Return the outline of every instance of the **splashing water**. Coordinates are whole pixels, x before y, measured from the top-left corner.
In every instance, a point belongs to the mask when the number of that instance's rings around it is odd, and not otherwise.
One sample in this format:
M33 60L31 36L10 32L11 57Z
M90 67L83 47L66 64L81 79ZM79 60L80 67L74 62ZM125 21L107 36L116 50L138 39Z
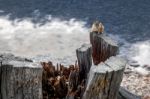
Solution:
M125 57L129 60L129 64L133 65L137 65L138 66L139 64L139 67L132 68L133 70L142 75L149 75L150 73L150 68L149 70L150 66L150 41L148 40L144 41L138 42L137 43L131 44L127 42L125 42L125 44L121 47L120 54L120 55Z
M150 41L145 41L143 42L139 42L133 45L133 47L136 51L135 56L131 58L136 61L141 65L150 65Z
M32 22L30 18L22 19L24 20L17 19L13 21L9 20L9 15L7 16L1 16L0 19L0 52L8 52L13 53L19 56L32 57L36 56L37 55L46 55L50 54L52 58L53 57L61 59L62 58L66 57L69 59L65 61L67 62L70 58L70 60L73 59L72 62L76 60L75 52L76 48L80 47L81 44L89 42L89 30L90 29L85 26L86 22L78 20L77 20L73 18L67 21L66 20L62 20L58 18L52 18L51 16L47 16L49 21L42 25L39 23L36 24ZM112 38L119 41L120 42L124 43L124 46L121 47L121 51L120 55L124 56L128 56L128 58L136 61L141 65L149 65L150 63L149 58L150 60L150 41L140 42L133 44L128 43L124 40L118 36L113 35L109 34ZM132 47L130 48L125 48L127 47Z
M3 52L10 52L20 56L33 56L45 54L49 54L49 53L53 54L54 57L58 57L61 58L65 56L70 56L74 55L75 57L75 52L76 48L80 47L81 44L89 41L88 38L89 29L85 27L85 25L86 23L82 21L78 21L75 19L70 19L69 21L63 20L58 19L60 18L49 18L49 21L43 25L37 24L32 23L31 19L18 20L12 21L9 20L9 16L5 17L0 17L0 51Z

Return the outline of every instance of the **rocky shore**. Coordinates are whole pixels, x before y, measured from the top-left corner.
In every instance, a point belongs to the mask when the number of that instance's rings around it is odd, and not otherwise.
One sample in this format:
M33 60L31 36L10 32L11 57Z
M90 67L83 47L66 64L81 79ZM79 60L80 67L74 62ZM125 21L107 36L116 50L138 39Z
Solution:
M138 68L139 68L141 67L137 67L137 64L135 65L136 64L132 65L134 64L130 65L128 64L126 67L124 74L122 84L121 82L121 86L128 90L132 93L137 95L142 96L142 99L150 99L150 74L142 74L135 70Z

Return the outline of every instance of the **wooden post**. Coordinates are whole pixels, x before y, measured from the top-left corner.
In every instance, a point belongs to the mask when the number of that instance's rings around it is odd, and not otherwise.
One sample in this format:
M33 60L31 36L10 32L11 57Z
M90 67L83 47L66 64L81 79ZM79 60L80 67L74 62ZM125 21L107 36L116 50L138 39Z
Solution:
M103 63L103 62L101 63L97 66L93 65L90 70L90 74L88 80L87 86L85 92L83 96L83 99L116 99L118 94L118 89L119 91L120 84L122 80L124 70L126 63L126 61L120 58L116 57L112 57L110 58Z
M80 83L87 78L87 76L92 64L91 51L91 45L89 44L83 44L81 47L76 50L77 57L78 61L79 69L79 76L82 76L78 78L80 78L80 81L79 79Z
M10 57L6 58L7 57L2 57L6 59L3 59L0 68L1 72L0 73L0 83L1 83L0 87L1 99L42 99L42 72L43 70L41 65L37 63L29 62L31 61L26 61L26 59L20 59L16 57L16 58L12 56L10 61Z
M1 86L1 78L2 72L1 67L2 63L2 59L0 57L0 99L2 99L2 95Z
M92 45L92 51L93 61L95 65L97 65L101 62L103 62L107 59L112 56L115 56L116 55L118 51L118 47L116 42L115 42L110 38L104 34L99 34L95 32L91 32L90 35L90 41Z

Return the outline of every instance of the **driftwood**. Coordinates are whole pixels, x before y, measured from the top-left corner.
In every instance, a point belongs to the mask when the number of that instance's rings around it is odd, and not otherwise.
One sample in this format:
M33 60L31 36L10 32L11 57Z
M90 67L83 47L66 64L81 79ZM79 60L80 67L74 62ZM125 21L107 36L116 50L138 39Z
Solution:
M103 62L111 56L115 56L116 55L118 51L118 47L116 42L114 41L109 37L104 34L99 34L95 32L91 32L90 35L90 41L92 45L92 55L94 64L97 65L101 62Z
M1 61L0 72L0 89L1 99L42 99L42 81L41 83L42 75L42 69L41 65L34 63L30 62L32 61L27 61L26 59L15 57L12 55L2 55L4 56L0 56Z
M121 84L123 74L126 63L126 61L120 58L114 57L109 58L106 62L105 60L105 63L101 63L97 66L93 65L90 70L90 73L87 85L86 90L84 94L83 99L116 99L117 97L118 91L120 86L120 82Z

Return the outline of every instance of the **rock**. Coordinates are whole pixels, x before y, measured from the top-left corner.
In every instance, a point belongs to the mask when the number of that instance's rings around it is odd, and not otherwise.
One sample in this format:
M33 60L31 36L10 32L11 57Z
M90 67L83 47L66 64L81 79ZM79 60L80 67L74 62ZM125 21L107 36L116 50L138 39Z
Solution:
M143 68L144 68L148 71L150 71L150 65L144 65Z
M135 68L135 71L139 74L145 76L143 75L147 76L145 75L150 75L150 71L147 70L143 67L139 67Z
M130 66L135 67L139 67L140 66L137 61L130 61L129 64Z
M150 96L146 96L142 99L150 99Z
M120 87L119 92L117 99L141 99L141 97L139 96L137 96L131 93L122 87Z

